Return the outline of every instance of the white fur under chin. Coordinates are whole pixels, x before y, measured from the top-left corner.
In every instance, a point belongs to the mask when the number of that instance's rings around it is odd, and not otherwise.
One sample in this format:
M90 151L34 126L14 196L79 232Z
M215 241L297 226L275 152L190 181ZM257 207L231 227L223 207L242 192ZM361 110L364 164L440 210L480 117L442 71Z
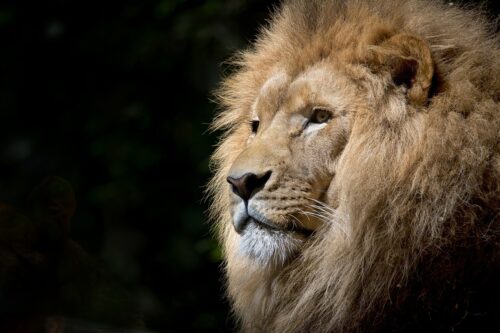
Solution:
M285 264L299 249L304 242L303 237L291 232L277 231L262 227L254 223L250 223L240 237L239 251L241 255L249 257L256 261L262 265L280 266Z

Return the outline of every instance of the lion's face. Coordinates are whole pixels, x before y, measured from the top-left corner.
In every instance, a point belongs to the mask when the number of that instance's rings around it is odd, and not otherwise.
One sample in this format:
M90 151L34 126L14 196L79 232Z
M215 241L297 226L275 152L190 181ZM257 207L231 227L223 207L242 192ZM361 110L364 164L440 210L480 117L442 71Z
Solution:
M231 212L234 231L239 234L237 247L240 255L247 256L263 264L282 264L299 250L307 239L325 221L322 217L334 214L338 204L335 182L335 170L350 133L354 113L360 102L360 90L346 75L332 65L320 64L310 68L293 79L283 71L275 71L263 85L248 115L247 121L238 129L248 138L245 146L232 165L227 178L231 188Z
M399 126L427 97L433 73L433 65L427 44L414 36L400 34L392 37L375 47L366 47L361 55L353 56L353 52L347 51L313 63L291 74L277 64L262 81L253 100L231 135L229 141L237 142L239 155L234 159L226 175L231 195L230 208L234 230L239 236L232 235L231 248L239 254L261 264L283 265L307 243L307 238L326 223L330 226L340 216L349 215L342 208L343 192L337 169L343 168L344 177L351 162L341 163L357 155L354 151L344 155L344 149L349 146L351 132L367 123L378 124L390 131ZM342 225L336 228L345 234L349 233L350 226Z

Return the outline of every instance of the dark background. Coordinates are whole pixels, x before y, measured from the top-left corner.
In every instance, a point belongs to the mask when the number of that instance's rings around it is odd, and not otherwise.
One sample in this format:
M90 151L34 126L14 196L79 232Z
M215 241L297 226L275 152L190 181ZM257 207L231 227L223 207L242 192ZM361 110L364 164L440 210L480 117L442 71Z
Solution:
M77 304L55 313L89 322L117 326L140 327L161 332L184 331L229 331L234 327L223 294L223 285L220 272L221 252L210 233L206 217L207 203L202 199L205 185L210 176L209 158L217 136L206 130L217 109L209 97L223 75L232 69L223 63L235 50L247 47L277 1L235 0L226 1L146 0L139 1L50 0L32 2L0 1L0 201L22 208L30 191L47 176L57 175L71 183L76 194L77 209L71 223L71 237L91 258L93 268L102 272L98 282L91 284L89 293L105 299L90 302L90 309L82 310ZM130 324L122 318L139 318ZM493 11L493 0L488 8Z

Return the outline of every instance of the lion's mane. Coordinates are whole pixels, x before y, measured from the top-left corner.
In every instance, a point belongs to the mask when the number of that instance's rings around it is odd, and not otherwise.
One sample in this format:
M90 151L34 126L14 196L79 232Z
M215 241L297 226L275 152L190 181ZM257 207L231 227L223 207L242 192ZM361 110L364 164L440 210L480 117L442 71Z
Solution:
M241 263L227 263L228 292L243 329L282 332L406 330L429 327L438 330L474 326L480 319L496 326L493 316L499 312L498 298L500 292L493 282L500 272L499 204L500 198L499 98L500 94L500 50L495 28L480 11L440 2L395 0L341 1L299 0L286 2L274 14L268 26L263 29L252 47L235 57L236 72L224 80L218 95L223 110L215 120L214 128L226 131L213 157L216 173L210 185L213 202L211 210L227 258L231 258L229 199L225 178L232 163L244 147L245 140L236 130L243 120L263 83L277 64L293 75L319 61L327 61L330 54L342 51L346 63L355 62L368 46L386 37L387 31L400 31L417 35L430 45L436 73L428 104L420 112L424 115L389 123L376 114L357 119L339 163L338 174L341 198L348 210L344 218L333 222L346 224L349 232L343 233L328 226L317 232L298 258L277 271Z

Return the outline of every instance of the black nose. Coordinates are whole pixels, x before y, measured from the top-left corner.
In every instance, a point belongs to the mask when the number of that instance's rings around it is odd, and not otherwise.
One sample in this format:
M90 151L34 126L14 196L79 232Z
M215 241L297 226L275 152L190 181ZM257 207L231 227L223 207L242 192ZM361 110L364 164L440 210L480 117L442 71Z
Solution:
M239 178L227 177L227 181L232 185L232 191L244 200L248 201L253 194L257 192L264 187L265 183L267 182L271 175L271 171L258 175L251 173L247 173L240 177Z

